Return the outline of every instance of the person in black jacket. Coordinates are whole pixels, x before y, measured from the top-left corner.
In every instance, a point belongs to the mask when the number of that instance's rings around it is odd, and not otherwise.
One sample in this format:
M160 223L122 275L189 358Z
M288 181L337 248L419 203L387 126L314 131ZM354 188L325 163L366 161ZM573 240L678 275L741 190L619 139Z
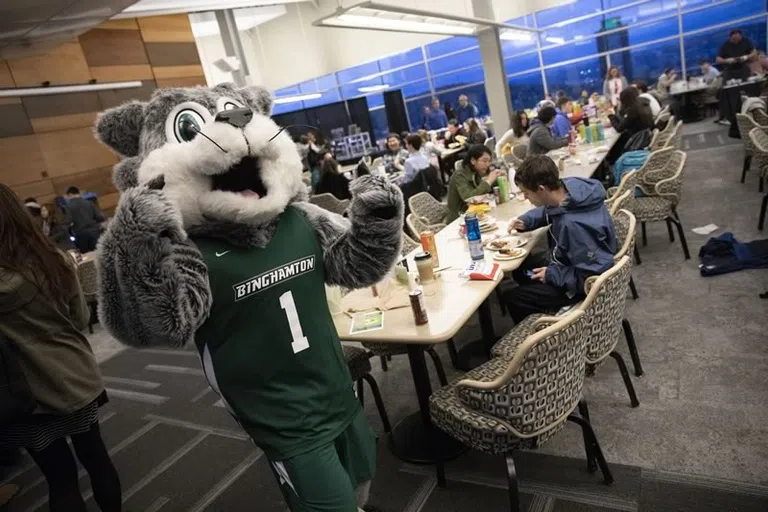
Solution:
M613 164L623 152L624 147L629 139L634 135L642 130L654 128L654 119L649 105L647 101L639 97L639 91L633 87L629 87L620 92L620 106L617 114L608 116L612 125L621 135L619 139L606 157L608 163Z
M349 190L349 180L343 175L339 173L339 164L333 159L327 159L323 161L320 171L320 174L318 182L315 188L315 194L330 193L340 200L351 199L351 194Z

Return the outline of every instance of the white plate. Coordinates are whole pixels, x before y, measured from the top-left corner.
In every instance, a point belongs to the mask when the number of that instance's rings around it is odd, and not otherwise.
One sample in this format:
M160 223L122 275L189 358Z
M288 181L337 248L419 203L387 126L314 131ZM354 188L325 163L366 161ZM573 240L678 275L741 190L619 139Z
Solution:
M493 251L497 251L501 249L496 248L491 245L491 241L499 240L503 240L507 242L507 245L511 245L514 249L515 248L521 247L527 244L528 240L524 238L516 236L499 236L494 238L486 244L486 249Z
M510 255L502 255L501 253L497 252L494 253L493 256L494 259L500 261L508 261L524 257L527 253L526 249L518 248L520 252L519 254L514 256Z

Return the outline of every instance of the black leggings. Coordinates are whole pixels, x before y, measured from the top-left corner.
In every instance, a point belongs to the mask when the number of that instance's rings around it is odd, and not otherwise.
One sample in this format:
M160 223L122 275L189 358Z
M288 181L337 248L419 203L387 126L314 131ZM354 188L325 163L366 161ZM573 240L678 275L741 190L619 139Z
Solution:
M77 465L65 437L55 441L41 451L28 450L30 454L45 476L49 489L49 504L51 512L86 512L85 503L79 489ZM89 431L70 436L78 459L89 475L95 501L103 512L120 512L122 503L121 487L118 475L101 437L98 422L94 422Z

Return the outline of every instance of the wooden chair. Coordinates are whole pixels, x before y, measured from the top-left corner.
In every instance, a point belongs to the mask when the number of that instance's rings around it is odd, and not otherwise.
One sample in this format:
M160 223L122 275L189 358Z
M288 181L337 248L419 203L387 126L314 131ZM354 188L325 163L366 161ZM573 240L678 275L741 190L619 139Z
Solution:
M314 204L322 208L337 214L342 215L348 207L350 202L349 200L338 200L333 194L327 193L316 195L312 195L310 198L310 203Z
M582 429L589 470L596 470L592 462L596 459L606 483L613 483L613 478L589 420L587 404L582 395L587 363L586 351L588 320L583 310L576 310L536 331L519 343L510 357L497 357L466 374L464 379L440 389L430 397L430 413L434 425L471 448L489 454L505 456L506 461L510 510L514 512L521 511L514 458L515 451L521 449L536 449L563 429L568 421L576 422Z

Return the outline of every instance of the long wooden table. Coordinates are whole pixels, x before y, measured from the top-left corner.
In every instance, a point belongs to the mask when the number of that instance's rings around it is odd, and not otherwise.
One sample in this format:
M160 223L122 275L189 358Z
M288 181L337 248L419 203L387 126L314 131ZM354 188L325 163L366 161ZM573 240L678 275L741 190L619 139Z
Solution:
M384 325L382 329L350 335L351 320L344 312L333 317L339 337L345 341L353 341L406 344L420 410L404 419L394 428L390 438L393 452L403 460L414 463L438 465L438 484L443 485L442 463L458 456L466 450L464 446L432 426L429 414L429 397L432 391L424 357L424 347L451 340L475 312L479 314L483 340L480 346L486 354L496 340L488 298L501 280L501 272L495 281L471 281L461 278L459 274L471 261L466 240L459 235L461 219L457 219L435 235L440 267L448 266L436 281L422 286L429 323L416 327L410 307L391 310L384 312ZM563 177L591 177L619 136L612 130L606 130L606 140L598 143L579 145L578 152L598 155L596 159L583 165L578 155L567 160ZM501 204L489 213L497 220L498 228L495 232L506 234L509 222L532 208L532 203L515 198ZM372 292L369 288L351 292L342 301L343 312L359 303L362 298L369 300ZM516 270L526 258L497 262L505 273ZM525 247L528 251L547 230L543 228L523 235L529 240ZM422 250L416 249L408 255L409 268L414 269L413 256ZM486 251L486 259L492 258L492 251Z

